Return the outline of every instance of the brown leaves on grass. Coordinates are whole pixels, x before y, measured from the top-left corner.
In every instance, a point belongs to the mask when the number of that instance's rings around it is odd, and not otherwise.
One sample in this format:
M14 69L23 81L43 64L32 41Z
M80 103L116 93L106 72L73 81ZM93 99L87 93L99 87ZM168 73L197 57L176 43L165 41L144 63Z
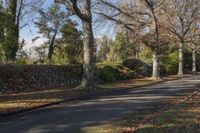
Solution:
M131 124L127 126L125 126L127 122L128 121L132 121L129 119L123 121L126 121L124 125L120 125L122 126L121 130L122 129L121 133L138 133L136 132L143 133L152 133L156 132L163 133L167 132L174 133L184 132L187 131L193 133L198 133L200 130L200 99L200 93L196 93L196 94L183 102L185 103L180 102L178 102L182 104L176 105L178 104L173 104L176 106L172 106L172 104L166 104L160 108L156 108L158 106L154 104L155 108L146 112L141 112L141 111L131 115L139 115L143 114L143 119L141 120L136 121L136 120ZM153 126L149 128L146 127L149 125ZM132 117L133 120L136 117ZM179 101L183 101L183 100L179 100ZM156 112L153 111L156 110Z
M43 88L35 90L31 90L28 92L21 92L9 94L0 94L0 113L2 113L20 110L39 106L51 103L56 102L75 96L81 95L82 91L78 92L73 89L74 88L64 87L57 87L55 88Z

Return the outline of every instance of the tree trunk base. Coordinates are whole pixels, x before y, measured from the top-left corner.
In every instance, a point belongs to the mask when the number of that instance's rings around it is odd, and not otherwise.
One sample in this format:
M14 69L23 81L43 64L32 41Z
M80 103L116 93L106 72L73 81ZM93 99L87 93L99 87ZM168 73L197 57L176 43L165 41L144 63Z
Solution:
M193 74L197 74L197 72L196 71L192 71Z
M95 92L96 88L94 88L90 90L87 89L89 88L85 88L81 85L78 86L74 88L76 91L86 91L88 95L93 95Z
M185 75L182 73L178 73L178 77L183 77Z
M149 79L157 81L162 81L163 79L159 76L153 76Z
M84 90L82 86L83 85L80 85L74 88L76 90Z

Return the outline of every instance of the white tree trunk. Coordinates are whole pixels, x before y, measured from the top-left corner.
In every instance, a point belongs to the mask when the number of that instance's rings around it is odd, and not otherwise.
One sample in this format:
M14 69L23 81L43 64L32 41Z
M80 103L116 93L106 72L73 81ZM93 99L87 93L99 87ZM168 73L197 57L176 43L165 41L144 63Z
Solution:
M160 80L161 79L160 76L160 70L159 61L159 57L157 53L158 52L153 52L152 55L153 66L152 70L153 68L152 75L152 79L156 80Z
M90 21L82 21L83 29L83 34L84 52L84 60L83 69L82 84L82 88L84 89L88 89L91 94L94 88L94 65L95 67L94 58L94 39L93 35L92 22L92 18L90 6L91 6L90 0L85 0L83 3L84 8L84 12L86 15L91 17L90 19L91 19Z
M179 65L178 74L179 76L183 76L183 43L180 43L179 46Z
M196 73L196 50L194 50L192 56L193 65L192 66L192 72L195 73Z

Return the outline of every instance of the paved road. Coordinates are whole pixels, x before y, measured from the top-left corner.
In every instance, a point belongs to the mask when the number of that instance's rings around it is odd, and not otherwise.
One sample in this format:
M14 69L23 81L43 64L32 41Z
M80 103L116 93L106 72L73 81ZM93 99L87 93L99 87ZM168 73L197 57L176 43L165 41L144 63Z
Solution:
M122 92L119 94L104 96L100 98L86 101L71 103L65 103L46 108L40 109L30 113L21 116L17 116L10 118L6 118L6 120L0 120L0 133L82 133L87 129L105 123L110 120L117 118L127 113L135 111L138 109L141 109L149 107L150 103L154 102L160 98L165 98L173 96L187 95L197 89L200 84L200 76L198 75L196 76L182 79L174 81L165 82L158 84Z

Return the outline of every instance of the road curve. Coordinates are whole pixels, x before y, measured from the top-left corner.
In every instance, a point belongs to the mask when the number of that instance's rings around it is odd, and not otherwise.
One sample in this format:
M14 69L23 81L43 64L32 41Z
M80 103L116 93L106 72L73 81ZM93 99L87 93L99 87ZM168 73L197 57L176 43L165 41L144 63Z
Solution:
M195 76L181 79L177 80L164 82L159 84L142 87L122 92L120 94L104 96L97 99L76 102L70 103L64 103L57 105L40 109L34 111L20 116L16 116L0 119L0 133L81 133L85 131L85 129L94 127L95 126L103 124L110 120L117 118L125 114L141 109L149 107L150 103L154 102L161 98L165 98L173 96L187 95L198 89L198 87L200 84L200 75Z

